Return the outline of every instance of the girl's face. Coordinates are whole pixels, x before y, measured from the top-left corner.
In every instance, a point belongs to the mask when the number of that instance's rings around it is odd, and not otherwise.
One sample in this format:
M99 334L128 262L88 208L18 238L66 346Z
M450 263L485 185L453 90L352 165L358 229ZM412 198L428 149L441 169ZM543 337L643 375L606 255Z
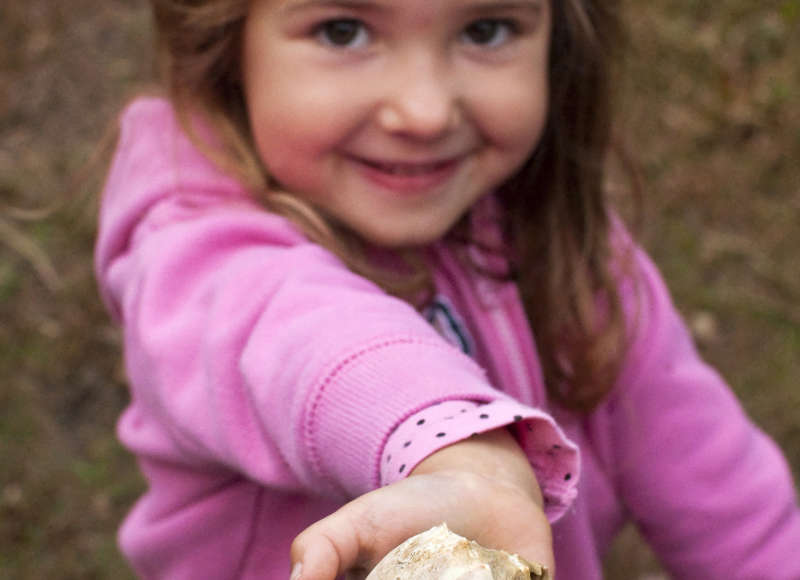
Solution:
M499 185L524 163L536 146L545 125L548 95L548 57L551 23L550 0L253 0L245 25L243 51L243 77L252 132L259 153L270 175L283 186L377 245L396 247L426 244L443 236L476 201Z

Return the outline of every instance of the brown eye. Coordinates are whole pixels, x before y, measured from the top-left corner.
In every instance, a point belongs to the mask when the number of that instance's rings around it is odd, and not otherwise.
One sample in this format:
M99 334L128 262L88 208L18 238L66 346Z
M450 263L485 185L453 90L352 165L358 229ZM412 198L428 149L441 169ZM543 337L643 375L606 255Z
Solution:
M317 36L326 44L337 47L351 48L361 46L367 39L367 33L363 24L359 21L355 19L338 19L325 22L318 27L317 32Z
M486 18L474 21L467 26L463 33L463 38L468 42L472 44L491 47L500 45L507 41L512 33L514 32L512 24L504 20Z

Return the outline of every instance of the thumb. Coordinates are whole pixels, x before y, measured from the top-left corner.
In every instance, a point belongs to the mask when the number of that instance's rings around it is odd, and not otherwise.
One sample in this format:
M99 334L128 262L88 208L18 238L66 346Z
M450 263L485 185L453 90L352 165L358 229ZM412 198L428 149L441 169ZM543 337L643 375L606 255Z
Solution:
M294 540L291 547L291 557L293 566L291 580L333 580L341 574L357 565L360 551L360 541L357 528L354 524L353 517L358 517L345 510L340 510L313 524L300 533Z

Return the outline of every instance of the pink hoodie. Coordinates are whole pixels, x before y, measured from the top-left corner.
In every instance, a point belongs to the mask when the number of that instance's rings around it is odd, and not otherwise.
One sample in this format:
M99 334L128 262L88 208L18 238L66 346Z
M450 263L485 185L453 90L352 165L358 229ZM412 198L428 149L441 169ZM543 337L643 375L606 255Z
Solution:
M510 424L537 472L553 526L559 580L600 578L602 554L627 518L635 520L669 569L681 577L800 579L800 516L787 466L776 446L748 421L722 379L700 360L653 264L637 249L635 280L621 285L627 310L640 316L618 385L606 403L586 418L549 408L534 343L514 286L487 280L465 268L442 243L431 249L438 297L426 317L346 269L331 253L307 240L286 220L262 210L238 183L218 171L183 137L167 101L142 98L123 115L120 141L102 201L95 267L104 301L124 330L125 361L133 399L119 422L119 438L136 454L149 485L119 533L122 548L140 575L149 578L288 578L288 547L295 534L349 499L402 477L430 452L474 433Z

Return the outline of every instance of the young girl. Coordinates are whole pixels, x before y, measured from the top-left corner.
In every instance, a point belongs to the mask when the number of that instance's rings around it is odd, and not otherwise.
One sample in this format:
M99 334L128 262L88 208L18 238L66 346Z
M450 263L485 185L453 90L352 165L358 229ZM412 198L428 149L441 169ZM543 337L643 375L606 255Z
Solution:
M670 572L685 578L800 578L800 517L788 468L775 445L751 424L720 377L700 360L657 272L608 207L603 189L610 128L610 74L618 7L605 0L152 0L167 98L141 98L122 116L120 141L103 196L96 260L102 295L124 329L125 358L133 397L118 426L121 439L138 457L149 486L121 529L121 546L139 574L149 578L281 578L330 580L347 571L361 575L404 538L444 521L456 532L554 567L560 579L600 578L602 555L626 520L634 520Z

